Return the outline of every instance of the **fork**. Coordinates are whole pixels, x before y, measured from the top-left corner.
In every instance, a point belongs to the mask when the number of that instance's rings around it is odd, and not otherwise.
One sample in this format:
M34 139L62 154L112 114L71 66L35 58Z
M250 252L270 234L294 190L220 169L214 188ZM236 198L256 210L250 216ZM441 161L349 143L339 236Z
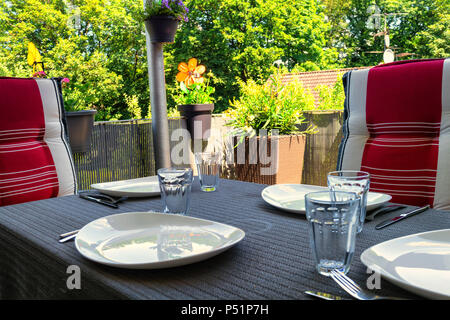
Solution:
M362 289L352 280L342 272L336 269L333 269L330 274L331 278L343 289L349 294L355 298L359 300L403 300L405 299L394 297L380 296Z

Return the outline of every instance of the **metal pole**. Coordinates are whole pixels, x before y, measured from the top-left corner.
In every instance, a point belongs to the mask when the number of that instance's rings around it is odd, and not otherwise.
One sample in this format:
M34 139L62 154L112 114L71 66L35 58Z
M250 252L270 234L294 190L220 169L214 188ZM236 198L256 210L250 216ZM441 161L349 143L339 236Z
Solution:
M152 118L152 127L154 151L156 165L156 169L163 168L171 167L170 148L170 141L168 120L167 113L167 107L164 66L163 43L153 43L150 41L150 37L146 29L146 41L149 81ZM145 6L147 0L143 0Z

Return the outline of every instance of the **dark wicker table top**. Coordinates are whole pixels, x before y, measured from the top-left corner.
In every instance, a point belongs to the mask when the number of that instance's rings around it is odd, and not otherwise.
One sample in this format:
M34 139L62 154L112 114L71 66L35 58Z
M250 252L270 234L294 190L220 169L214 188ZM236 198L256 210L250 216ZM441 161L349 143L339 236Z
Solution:
M308 224L304 215L283 212L265 203L260 192L267 186L239 181L221 180L219 190L213 193L202 193L197 183L193 187L190 215L239 227L247 233L245 239L227 251L207 260L181 267L157 270L134 270L118 269L94 263L82 257L77 251L73 242L62 244L58 243L58 235L78 228L100 217L117 213L156 210L161 210L161 198L145 198L130 200L120 205L120 209L114 209L71 196L21 204L0 208L0 299L104 299L249 300L293 300L312 299L302 293L306 290L322 291L347 297L350 297L330 279L317 274L309 245ZM378 231L374 227L379 221L398 214L398 211L384 216L366 224L362 233L357 236L356 250L349 276L361 285L365 284L370 275L359 257L364 250L378 243L395 238L415 233L450 228L450 213L445 211L430 210ZM77 265L81 271L81 290L68 290L66 283L68 278L67 267ZM379 294L412 298L416 296L382 279Z

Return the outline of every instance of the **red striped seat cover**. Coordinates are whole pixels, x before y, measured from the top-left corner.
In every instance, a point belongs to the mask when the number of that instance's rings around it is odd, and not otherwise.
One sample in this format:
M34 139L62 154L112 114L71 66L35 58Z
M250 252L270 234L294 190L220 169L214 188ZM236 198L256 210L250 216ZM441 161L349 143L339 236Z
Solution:
M0 123L0 206L9 205L60 196L68 195L76 193L76 178L72 158L63 123L64 113L62 98L56 80L44 79L34 79L0 78L0 108L1 112Z
M450 210L450 59L432 59L403 61L378 66L368 69L351 71L345 74L343 79L346 96L344 115L344 137L340 146L338 165L338 170L360 170L369 172L371 176L370 191L391 194L393 202L420 206L429 204L438 209Z

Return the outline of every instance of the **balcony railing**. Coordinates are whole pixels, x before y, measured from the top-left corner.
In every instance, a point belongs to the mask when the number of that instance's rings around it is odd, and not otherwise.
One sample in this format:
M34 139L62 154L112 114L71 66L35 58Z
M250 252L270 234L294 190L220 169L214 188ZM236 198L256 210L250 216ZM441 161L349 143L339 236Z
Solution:
M96 122L93 129L90 151L83 153L73 153L76 170L79 190L89 189L91 184L112 181L130 179L154 175L156 174L154 156L151 120L128 120L124 121ZM306 113L307 121L316 125L318 129L317 134L307 136L302 183L307 184L326 185L326 173L335 170L336 166L338 147L342 137L340 129L342 124L342 112L322 112L318 113ZM181 118L173 118L168 120L170 134L177 129L185 127ZM222 177L230 179L239 179L233 175L233 170L223 169ZM213 120L212 126L223 126L223 122ZM170 142L175 145L178 142Z

